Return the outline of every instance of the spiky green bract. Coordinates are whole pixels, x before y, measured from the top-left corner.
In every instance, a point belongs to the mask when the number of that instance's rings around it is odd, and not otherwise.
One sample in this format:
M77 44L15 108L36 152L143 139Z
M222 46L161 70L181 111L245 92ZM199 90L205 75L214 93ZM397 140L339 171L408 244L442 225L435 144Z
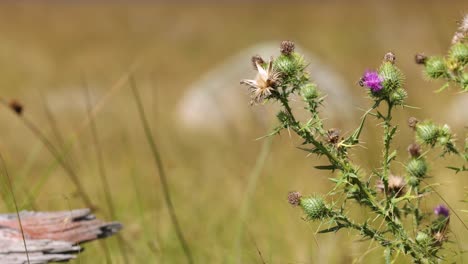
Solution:
M406 90L400 88L395 91L391 92L390 97L390 102L395 105L403 105L406 98L407 98L407 94Z
M304 101L307 105L306 109L310 112L314 113L314 117L317 118L316 114L320 105L323 99L319 98L320 94L315 83L305 83L307 84L301 86L300 90L300 94L301 94Z
M331 211L327 206L324 201L322 197L318 196L314 196L312 197L302 198L300 204L304 212L309 220L321 220L330 217L331 213Z
M466 65L468 62L468 44L462 43L456 43L450 48L449 55L451 59L457 63L462 67Z
M388 94L393 91L395 91L400 88L402 88L404 81L404 76L402 73L393 63L389 62L383 62L379 69L379 76L384 79L383 80L383 88L385 93Z
M408 177L408 185L414 188L419 186L421 182L421 178L415 176L412 176Z
M417 124L416 129L416 137L419 142L423 144L427 144L428 145L433 146L436 144L438 136L439 136L439 130L437 126L430 121L425 121Z
M427 169L427 164L425 160L421 158L417 158L419 159L411 159L408 164L407 163L406 169L410 176L413 176L418 178L422 178L426 175L428 168Z
M447 68L444 59L440 57L434 56L427 58L427 60L425 66L425 72L427 76L433 79L435 79L439 78L443 76L447 76Z
M426 247L431 245L432 243L432 238L426 233L421 231L417 233L416 238L416 242L422 246L426 246Z
M452 44L448 51L448 53L445 57L439 56L433 56L428 59L415 61L420 64L424 64L424 72L429 78L436 79L442 78L446 83L437 91L439 92L454 84L459 87L460 87L463 92L468 92L468 83L465 66L468 64L468 54L467 23L468 15L465 15L464 21L452 40ZM421 59L421 56L417 57Z
M316 100L319 96L319 93L317 89L317 85L313 83L308 83L300 87L300 93L302 96L305 102L308 102Z
M450 217L440 216L439 216L433 221L432 222L430 228L433 233L438 232L439 232L445 229L448 223L449 223Z
M447 153L458 153L458 151L455 146L454 140L450 128L447 124L446 124L439 128L439 135L437 141L437 142L444 150L444 154Z
M293 53L289 56L283 54L274 60L274 64L273 65L275 69L285 74L286 75L293 76L297 73L305 69L306 65L305 61L302 55L301 55L297 53Z
M287 84L291 90L288 92L292 92L300 86L308 82L309 78L307 73L304 71L307 66L304 59L302 55L294 52L288 56L283 54L274 60L273 65L274 69L281 73L282 83Z
M404 80L405 78L402 72L395 65L395 64L388 61L384 61L380 67L378 71L379 77L383 79L382 85L383 89L374 93L370 88L369 91L370 95L374 98L378 100L385 100L394 105L402 105L407 96L407 92L403 88Z
M430 121L426 121L417 124L416 129L416 137L419 142L433 147L437 145L443 148L442 156L448 153L459 154L459 152L456 147L449 125L438 126L434 124Z

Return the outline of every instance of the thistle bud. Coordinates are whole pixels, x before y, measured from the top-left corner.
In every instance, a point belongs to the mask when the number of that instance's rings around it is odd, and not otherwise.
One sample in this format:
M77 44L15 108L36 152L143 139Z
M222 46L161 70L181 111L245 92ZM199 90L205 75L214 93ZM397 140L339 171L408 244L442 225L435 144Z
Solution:
M301 199L300 205L304 211L307 216L308 220L318 220L323 219L329 216L331 212L329 208L328 209L322 197L309 197Z
M379 69L379 75L383 80L383 86L384 90L389 91L394 91L398 89L402 88L404 80L404 76L402 73L393 63L389 62L384 62Z
M295 49L295 45L294 42L290 41L282 41L280 45L280 52L284 55L288 56L292 54L293 53Z
M428 170L427 165L424 159L411 159L407 165L406 164L406 169L410 176L413 176L418 178L422 178L426 175L427 171Z
M314 100L317 98L318 98L319 94L316 85L312 83L307 83L301 87L300 92L303 98L306 102Z
M289 192L288 195L288 202L293 206L299 206L301 201L302 195L298 192Z
M458 43L454 45L453 45L450 50L450 58L452 59L463 67L465 65L468 63L468 44Z
M408 185L414 188L420 185L421 179L417 177L413 176L410 176L408 179Z
M432 241L431 237L426 233L424 232L418 232L416 236L416 242L421 245L426 246L430 245Z
M398 105L402 105L404 104L404 100L407 98L407 94L406 90L400 88L395 91L391 93L390 98L390 100L393 104Z
M427 76L431 78L436 79L443 76L447 74L447 68L444 59L439 57L429 57L426 62L425 67L425 71Z
M23 111L23 105L17 101L15 100L11 100L9 103L9 105L10 109L14 111L16 114L21 115Z
M389 52L385 54L384 57L384 62L389 62L393 64L395 63L396 59L396 57L394 53L393 52Z
M415 60L416 64L425 65L427 58L424 54L420 53L419 53L415 55Z
M416 136L418 140L422 143L429 145L434 146L439 136L439 128L435 125L428 121L424 121L426 122L421 123L416 126Z

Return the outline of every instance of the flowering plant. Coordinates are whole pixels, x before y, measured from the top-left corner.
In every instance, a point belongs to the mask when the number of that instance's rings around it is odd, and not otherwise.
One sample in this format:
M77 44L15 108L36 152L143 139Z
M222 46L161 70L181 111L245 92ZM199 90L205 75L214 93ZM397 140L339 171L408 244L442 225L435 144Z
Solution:
M408 146L409 158L405 164L406 175L393 175L390 168L397 157L397 152L392 147L392 143L397 133L397 125L392 122L392 114L398 108L404 106L407 94L404 88L404 75L396 65L396 56L390 52L385 55L382 63L378 69L366 71L358 83L364 87L373 103L363 116L359 126L347 136L341 136L337 129L326 129L319 114L319 110L324 98L305 70L307 65L303 57L295 51L293 41L283 41L280 46L281 55L267 62L257 55L251 58L258 74L254 79L240 81L249 87L253 103L261 103L265 101L278 101L282 107L277 116L279 124L270 135L278 134L285 129L292 131L304 141L300 149L315 155L327 157L328 164L315 167L320 170L327 170L335 173L333 189L326 195L303 196L298 192L288 193L288 200L291 205L300 207L309 221L321 221L329 226L318 233L336 232L342 229L355 230L362 238L375 241L384 248L386 264L400 254L408 255L417 263L435 263L443 257L440 252L448 238L450 214L446 205L438 205L434 210L434 214L423 212L420 205L421 200L433 191L425 181L428 173L428 166L425 156L428 151L436 147L442 147L442 156L452 154L459 156L463 162L462 167L449 167L459 172L468 170L465 165L468 160L468 145L462 151L456 147L454 136L447 125L440 126L428 121L421 122L411 117L408 123L415 133L416 142ZM363 143L360 138L368 117L373 117L381 121L383 128L383 148L380 168L374 169L369 173L350 159L350 152L354 147ZM418 55L419 62L424 61L428 75L437 78L445 78L460 85L463 91L467 91L467 74L463 71L468 59L466 29L467 18L464 19L463 38L458 31L458 39L451 49L450 58L443 61L445 72L435 76L433 67L437 66L438 71L442 69L441 62L435 63L433 58L425 59ZM290 99L293 93L301 97L310 116L308 120L304 122L297 119L291 108ZM361 220L354 219L349 215L350 201L367 208L371 213L367 219ZM375 225L379 218L385 225ZM457 67L446 67L448 63Z

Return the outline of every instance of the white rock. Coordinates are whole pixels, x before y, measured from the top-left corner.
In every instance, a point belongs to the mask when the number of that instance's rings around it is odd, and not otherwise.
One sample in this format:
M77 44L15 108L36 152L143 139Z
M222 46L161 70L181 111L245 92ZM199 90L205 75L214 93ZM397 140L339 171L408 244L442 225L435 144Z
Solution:
M271 120L275 118L275 113L279 107L261 106L248 107L250 99L247 87L240 85L240 80L254 77L255 73L250 61L251 56L259 54L265 59L279 55L279 43L266 42L249 48L220 63L214 68L206 73L186 89L186 93L182 97L177 106L176 119L182 128L204 133L209 132L219 133L224 132L228 129L235 129L239 132L245 130L245 121L253 120L271 128ZM331 119L349 120L357 113L356 108L352 103L353 97L344 79L330 67L322 63L314 56L298 47L297 50L304 55L306 61L310 63L308 67L312 80L317 84L322 93L327 95L324 111L324 117ZM298 97L292 108L298 112L303 108Z

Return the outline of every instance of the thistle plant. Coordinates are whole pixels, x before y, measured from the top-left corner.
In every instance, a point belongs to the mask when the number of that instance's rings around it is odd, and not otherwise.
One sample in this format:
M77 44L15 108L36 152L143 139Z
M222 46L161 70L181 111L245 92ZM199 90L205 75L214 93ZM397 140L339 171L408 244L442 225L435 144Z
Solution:
M447 88L452 84L460 87L462 92L468 92L468 74L465 69L468 62L468 15L465 15L461 22L459 27L452 38L452 42L447 55L443 57L441 56L431 56L427 57L422 54L416 54L415 59L416 63L424 65L424 69L425 75L431 79L441 79L445 81L445 84L438 90L441 91Z
M468 63L468 13L460 22L458 28L453 37L448 53L445 57L437 56L433 56L427 57L422 54L416 54L415 59L416 63L424 66L424 74L431 79L441 79L446 82L437 92L444 90L452 84L452 86L459 87L462 93L468 92L468 72L466 72L466 66ZM447 124L442 125L438 125L429 120L419 122L414 118L414 126L416 133L416 137L418 141L432 149L438 146L442 148L441 157L448 153L460 157L463 164L460 166L449 166L448 168L457 172L468 171L468 138L466 135L463 149L457 149L455 145L455 140L450 128Z
M427 121L419 122L413 117L409 122L410 129L414 129L417 142L408 147L409 158L403 166L407 174L401 175L393 174L391 168L401 165L395 161L398 155L392 144L399 128L392 120L394 111L404 108L407 93L404 87L404 75L396 64L396 55L390 52L385 55L378 69L365 71L359 82L373 104L365 113L356 129L347 135L340 135L339 129L325 127L320 111L324 97L306 71L307 63L301 54L295 52L294 43L290 41L283 41L280 46L280 53L277 58L272 57L267 61L258 56L252 58L257 74L255 78L242 80L241 83L247 85L251 93L251 103L277 102L282 106L277 115L279 124L268 136L279 134L286 129L295 133L302 141L300 149L310 154L325 158L328 163L314 168L334 173L332 190L327 195L315 194L306 197L297 192L288 193L289 204L301 208L307 221L320 221L328 227L318 233L336 232L342 229L354 230L360 237L376 242L384 248L386 262L389 263L398 255L404 254L412 258L415 263L435 263L443 258L441 251L449 237L450 212L445 205L440 205L434 209L434 213L422 211L420 204L422 199L434 191L425 182L429 168L423 148L442 147L442 155L462 153L455 147L455 139L448 126L439 126ZM360 138L367 119L374 118L381 123L383 128L381 161L379 167L366 170L350 158L351 151L357 146L363 144ZM291 108L292 96L299 96L310 117L306 120L299 120ZM354 219L349 213L354 204L367 208L369 212L367 219Z

